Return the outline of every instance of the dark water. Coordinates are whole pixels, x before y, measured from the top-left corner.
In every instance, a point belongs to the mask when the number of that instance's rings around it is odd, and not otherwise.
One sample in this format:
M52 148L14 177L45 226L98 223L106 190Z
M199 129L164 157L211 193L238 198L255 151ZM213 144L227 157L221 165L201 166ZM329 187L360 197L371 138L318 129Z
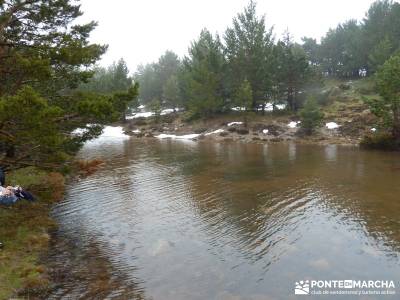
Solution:
M70 183L66 199L53 210L60 225L59 240L54 247L63 250L68 243L70 251L58 251L54 259L60 262L68 262L78 280L61 278L60 289L50 297L65 299L298 299L294 294L295 281L308 279L329 280L394 280L397 296L311 296L312 299L396 299L400 296L400 220L400 155L394 153L366 152L353 147L327 146L310 146L291 144L254 144L144 140L117 138L103 138L86 146L80 153L81 158L101 157L107 162L97 173L79 181Z

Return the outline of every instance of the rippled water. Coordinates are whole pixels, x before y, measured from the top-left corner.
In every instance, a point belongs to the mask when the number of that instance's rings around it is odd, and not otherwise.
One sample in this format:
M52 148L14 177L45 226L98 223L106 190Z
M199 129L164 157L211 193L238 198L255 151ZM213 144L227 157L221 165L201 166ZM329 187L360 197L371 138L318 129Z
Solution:
M79 155L83 158L101 157L107 162L98 172L84 179L70 183L66 199L53 210L60 225L54 260L67 261L78 279L61 278L61 285L51 298L73 299L297 299L294 294L294 282L305 279L389 279L399 285L400 273L400 155L393 153L367 152L355 148L334 146L310 146L291 144L252 144L129 139L121 137L105 137L86 145ZM328 296L320 296L324 299L338 299ZM356 299L342 295L340 299ZM362 299L381 299L370 296ZM64 250L68 243L70 251Z

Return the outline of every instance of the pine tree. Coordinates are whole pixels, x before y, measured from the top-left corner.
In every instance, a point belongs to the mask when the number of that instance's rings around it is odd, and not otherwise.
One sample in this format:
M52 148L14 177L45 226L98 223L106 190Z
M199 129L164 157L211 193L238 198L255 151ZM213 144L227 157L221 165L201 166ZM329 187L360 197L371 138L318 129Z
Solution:
M180 106L180 95L178 79L176 75L172 75L163 86L163 95L162 97L164 101L166 107L168 107L174 109Z
M106 46L88 43L90 33L96 26L95 22L79 25L74 21L82 14L76 1L68 0L10 0L0 2L0 151L2 155L0 162L4 167L17 167L31 164L43 166L49 163L61 162L68 158L84 141L101 133L101 125L95 129L85 126L89 123L103 124L118 119L126 103L116 105L117 97L75 91L82 82L87 82L93 73L90 68L106 50ZM77 137L70 133L79 126L88 129L84 135Z
M297 97L303 86L308 82L311 77L312 73L306 54L302 48L293 42L289 32L286 32L283 37L274 48L275 63L274 70L275 87L274 91L278 100L282 97L286 98L289 110L296 111L299 106Z
M305 133L309 135L310 134L320 125L323 118L323 114L320 109L315 98L312 97L307 99L303 108L300 112L301 122L301 128L304 129Z
M387 60L377 74L377 85L379 93L382 97L380 99L366 100L374 114L381 118L386 126L390 129L395 140L400 146L400 53Z
M236 92L234 100L235 100L235 105L245 109L247 110L251 110L252 108L253 94L249 81L245 79Z
M228 69L227 73L228 81L228 87L232 94L236 91L246 78L249 82L253 91L252 100L252 109L257 109L260 104L262 105L271 97L272 89L272 67L273 63L272 50L273 41L272 36L272 28L266 30L265 17L258 17L256 11L256 3L251 1L241 14L240 12L233 20L233 26L225 31L225 54L227 58Z
M187 101L185 104L193 116L208 116L215 113L220 112L224 109L225 101L223 79L225 62L222 50L222 46L218 36L214 37L208 30L204 29L201 33L199 39L193 43L189 50L189 56L184 59L184 68L180 77L183 95Z

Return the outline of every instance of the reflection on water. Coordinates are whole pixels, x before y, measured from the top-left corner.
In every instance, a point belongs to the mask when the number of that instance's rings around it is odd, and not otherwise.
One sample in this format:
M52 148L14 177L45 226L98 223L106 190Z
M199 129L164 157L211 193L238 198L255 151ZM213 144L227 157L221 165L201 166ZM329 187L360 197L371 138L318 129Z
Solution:
M115 280L102 293L110 298L143 299L294 299L294 281L306 279L386 279L398 281L400 274L399 256L400 246L400 156L396 154L361 151L355 148L332 146L321 147L290 144L273 144L269 145L158 140L130 140L119 137L106 139L89 144L79 155L84 158L101 157L107 161L106 165L94 175L77 182L70 183L66 200L55 208L54 213L61 225L60 234L70 240L78 241L75 247L90 257L94 246L90 241L95 241L96 256L105 257L111 266L107 269ZM63 287L79 294L85 293L72 288L73 282L65 281ZM58 293L53 298L68 298L68 293Z

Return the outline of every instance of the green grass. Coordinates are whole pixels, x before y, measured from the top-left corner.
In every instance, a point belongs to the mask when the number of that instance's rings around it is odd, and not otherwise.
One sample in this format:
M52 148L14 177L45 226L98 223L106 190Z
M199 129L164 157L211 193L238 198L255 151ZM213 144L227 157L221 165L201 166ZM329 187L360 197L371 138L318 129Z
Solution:
M47 249L49 240L48 230L56 226L55 222L49 217L49 211L52 204L62 195L63 189L63 178L60 174L52 173L47 173L34 168L26 168L7 174L7 185L20 185L34 193L39 200L33 203L25 201L21 201L11 206L0 206L0 240L4 246L0 253L0 299L7 299L21 295L28 297L42 292L47 289L49 282L47 276L45 267L40 264L40 255Z

